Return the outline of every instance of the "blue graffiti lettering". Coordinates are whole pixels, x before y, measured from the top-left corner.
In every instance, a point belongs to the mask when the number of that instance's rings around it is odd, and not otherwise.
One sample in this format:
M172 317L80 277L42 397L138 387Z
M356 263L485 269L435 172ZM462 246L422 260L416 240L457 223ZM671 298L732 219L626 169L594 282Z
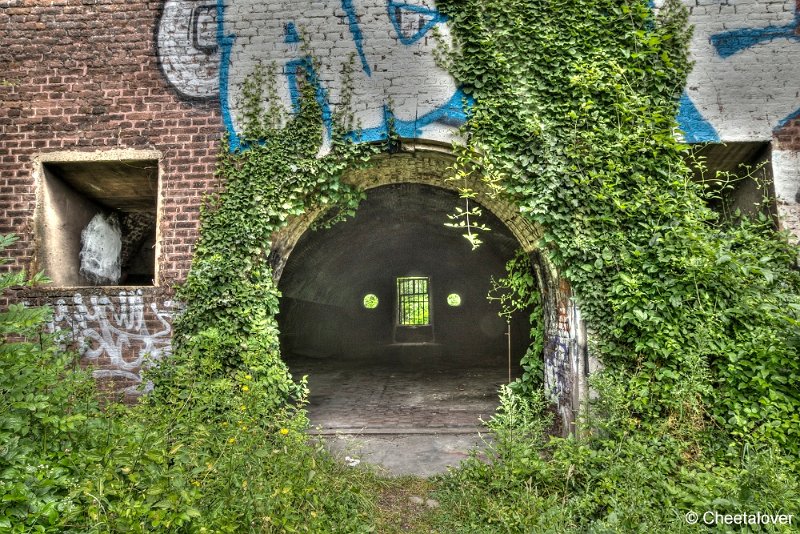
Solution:
M351 138L364 142L378 141L386 138L391 127L403 138L427 138L449 142L467 118L467 110L472 101L436 63L432 53L436 43L421 39L446 18L432 7L394 1L360 3L356 0L340 0L341 12L325 5L330 11L329 18L317 17L308 21L309 27L297 25L297 17L303 17L303 6L287 2L281 12L278 6L260 23L247 20L248 6L257 0L216 0L217 45L220 53L219 95L223 121L233 150L247 148L240 137L237 112L242 80L255 64L272 61L285 65L278 85L278 95L284 104L296 111L300 96L298 73L315 87L316 98L322 109L327 135L331 135L333 110L342 97L340 83L349 57L357 57L361 67L354 75L354 92L351 111L359 128L350 133ZM342 22L348 26L350 38L340 44ZM307 51L298 57L296 44L304 41ZM236 33L247 31L247 38L239 43ZM348 57L348 46L354 52Z
M798 27L798 20L791 24L784 26L769 26L762 28L750 28L738 29L720 33L711 36L711 42L719 55L723 58L727 58L748 48L780 38L786 38L791 40L800 41L800 35L796 34Z
M342 7L348 18L349 29L351 33L357 52L361 62L363 71L365 72L367 76L371 76L371 70L365 55L363 45L363 35L359 26L357 14L353 5L352 0L342 0Z
M292 22L287 22L284 27L284 42L288 44L295 44L300 43L301 40L295 24Z
M711 142L719 142L720 138L717 132L714 128L702 115L698 110L687 94L684 92L681 97L679 110L677 120L680 128L684 133L684 140L688 143Z
M305 79L306 83L310 83L315 89L315 97L322 111L323 122L327 133L330 137L332 130L332 114L327 99L326 91L322 85L313 66L311 57L307 56L303 58L289 61L286 65L285 70L289 85L289 90L294 113L299 112L301 95L300 86L300 81L298 78L298 72L304 72Z
M393 0L389 0L387 5L388 9L388 14L397 35L401 43L405 45L409 45L419 40L429 31L439 23L446 21L446 17L440 14L437 10L417 5L396 2ZM402 19L408 16L418 15L418 24L416 29L407 34L406 30L403 28Z

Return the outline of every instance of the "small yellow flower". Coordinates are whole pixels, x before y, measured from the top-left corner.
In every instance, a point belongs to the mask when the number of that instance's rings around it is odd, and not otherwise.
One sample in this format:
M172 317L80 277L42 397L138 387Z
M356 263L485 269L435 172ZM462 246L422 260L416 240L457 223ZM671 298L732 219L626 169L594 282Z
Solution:
M281 428L280 430L280 434L285 436L286 435L290 432L289 431L287 428Z
M245 379L250 380L252 379L252 376L250 374L246 374L248 375L245 375Z
M246 407L245 405L241 405L240 408L240 410L245 411L246 411Z
M246 392L249 391L249 387L247 385L243 385L245 386L242 386L242 391Z
M199 487L201 486L201 482L197 480L193 480L191 484L197 487Z
M236 439L232 437L231 438L230 437L228 441L231 445L232 444L236 442Z
M310 514L313 517L317 517L317 513L315 511L311 511Z

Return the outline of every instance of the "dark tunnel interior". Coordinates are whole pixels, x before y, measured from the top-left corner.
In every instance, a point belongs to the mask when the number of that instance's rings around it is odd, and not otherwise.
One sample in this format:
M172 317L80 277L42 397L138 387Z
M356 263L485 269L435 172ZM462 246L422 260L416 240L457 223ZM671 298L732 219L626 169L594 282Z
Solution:
M279 319L283 356L291 368L293 359L360 362L385 365L428 364L461 367L493 365L505 367L509 355L505 320L498 317L499 303L487 301L491 277L503 277L505 263L512 257L519 245L509 230L487 209L482 210L482 222L492 229L482 235L483 244L474 252L459 229L445 226L447 215L464 202L454 192L426 185L400 184L369 189L354 218L341 222L327 229L309 230L301 237L288 260L279 283L282 295ZM410 325L399 324L409 298L398 285L398 277L426 279L418 297L428 301L426 317L417 316ZM515 370L529 343L527 313L521 313L512 321L511 352ZM372 309L365 307L365 295L376 295L379 304ZM455 299L452 295L460 296L459 306L451 305Z

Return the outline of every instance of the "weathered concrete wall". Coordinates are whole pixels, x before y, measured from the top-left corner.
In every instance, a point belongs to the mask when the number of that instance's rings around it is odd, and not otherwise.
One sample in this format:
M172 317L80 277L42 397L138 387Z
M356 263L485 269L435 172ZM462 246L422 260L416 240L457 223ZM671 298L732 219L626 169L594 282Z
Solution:
M81 275L79 257L81 249L81 232L96 214L103 212L102 208L90 200L80 195L51 174L46 168L42 168L41 201L37 218L37 233L40 242L39 253L40 268L48 273L54 286L61 287L88 285L86 279Z
M775 191L777 208L783 229L791 231L794 236L800 237L800 152L789 150L774 150L772 156L773 180Z

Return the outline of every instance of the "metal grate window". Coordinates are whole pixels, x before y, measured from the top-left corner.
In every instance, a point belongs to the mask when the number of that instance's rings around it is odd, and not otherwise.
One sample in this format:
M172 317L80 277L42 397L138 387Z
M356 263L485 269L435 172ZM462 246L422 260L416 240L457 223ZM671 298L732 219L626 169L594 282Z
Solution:
M411 326L422 326L430 324L429 295L429 279L425 277L403 277L397 279L398 307L398 320L400 325Z

